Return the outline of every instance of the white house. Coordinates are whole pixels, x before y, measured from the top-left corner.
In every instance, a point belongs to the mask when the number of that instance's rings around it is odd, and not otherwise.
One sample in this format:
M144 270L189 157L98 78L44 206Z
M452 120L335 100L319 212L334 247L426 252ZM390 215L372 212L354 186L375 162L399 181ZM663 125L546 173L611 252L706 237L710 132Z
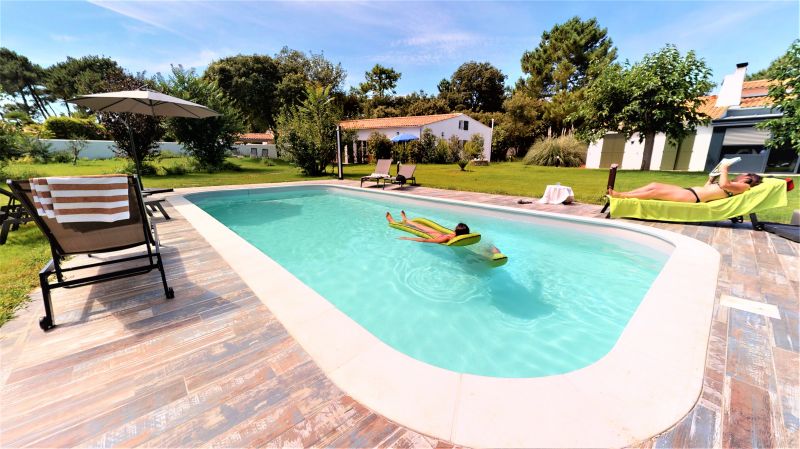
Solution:
M341 129L356 130L356 139L351 144L351 148L356 150L354 154L364 154L369 136L374 132L382 133L390 139L400 134L410 134L419 138L425 128L429 128L437 137L447 139L454 135L464 142L468 141L473 134L479 134L483 136L484 142L483 158L489 162L491 154L492 129L478 121L462 113L432 115L350 120L340 122ZM348 145L344 141L342 145Z
M772 150L766 148L765 143L770 137L769 131L754 127L759 122L781 116L780 111L772 108L767 92L769 85L767 80L744 81L747 63L737 64L737 70L724 78L719 94L703 97L704 103L699 109L711 118L711 122L705 126L698 127L695 133L688 136L677 144L662 134L656 135L650 169L655 170L709 171L722 159L731 154L743 158L734 168L739 172L774 172L797 173L800 159L791 148ZM609 134L589 146L586 167L591 168L607 168L616 162L623 169L640 169L645 142L639 142L639 135L634 135L629 140L618 134Z

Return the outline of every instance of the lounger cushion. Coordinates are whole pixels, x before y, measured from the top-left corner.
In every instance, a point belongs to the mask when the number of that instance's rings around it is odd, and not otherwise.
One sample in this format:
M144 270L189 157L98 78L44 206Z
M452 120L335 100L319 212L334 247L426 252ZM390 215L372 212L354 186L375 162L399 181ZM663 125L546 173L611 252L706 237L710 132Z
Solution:
M787 199L786 182L781 179L765 178L761 184L741 194L728 198L702 203L691 203L623 198L610 198L610 212L612 217L619 218L634 218L650 220L685 222L696 222L719 221L768 209L787 206Z

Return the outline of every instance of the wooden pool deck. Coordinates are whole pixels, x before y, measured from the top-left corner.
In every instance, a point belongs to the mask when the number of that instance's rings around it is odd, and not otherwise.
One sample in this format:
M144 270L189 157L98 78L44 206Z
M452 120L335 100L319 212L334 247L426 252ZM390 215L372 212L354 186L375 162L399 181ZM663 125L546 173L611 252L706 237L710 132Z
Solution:
M37 321L42 312L40 292L33 292L31 304L0 330L0 447L96 447L119 446L173 447L221 447L453 447L450 443L409 430L362 406L336 388L239 277L176 210L167 208L174 220L158 222L168 278L177 296L166 302L157 273L70 290L58 289L52 293L58 327L49 333L40 332ZM771 234L749 230L746 225L694 225L642 223L690 236L717 248L722 257L702 395L693 410L670 430L640 443L636 447L800 447L800 379L799 372L800 245ZM408 193L578 215L599 217L598 206L518 204L515 197L414 187L403 189ZM777 309L779 318L769 316Z

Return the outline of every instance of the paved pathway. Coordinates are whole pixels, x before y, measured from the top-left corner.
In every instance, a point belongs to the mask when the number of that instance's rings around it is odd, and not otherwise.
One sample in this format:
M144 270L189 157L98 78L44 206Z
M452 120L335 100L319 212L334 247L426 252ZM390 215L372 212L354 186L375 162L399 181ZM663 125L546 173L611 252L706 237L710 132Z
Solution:
M361 406L332 384L245 284L174 209L167 210L175 219L158 224L169 278L177 297L165 302L158 273L70 290L58 289L52 294L59 327L45 335L36 325L42 309L39 291L34 292L31 305L3 327L0 342L0 447L148 446L153 447L185 447L206 446L451 447L449 443L408 430ZM723 255L702 396L691 413L665 433L639 444L643 447L798 447L800 404L798 305L800 245L766 233L749 231L745 225L708 226L644 223L692 236L715 247ZM404 189L407 193L598 217L598 206L517 204L518 197L449 191L420 187ZM767 317L758 310L747 312L731 296L777 306L781 318Z

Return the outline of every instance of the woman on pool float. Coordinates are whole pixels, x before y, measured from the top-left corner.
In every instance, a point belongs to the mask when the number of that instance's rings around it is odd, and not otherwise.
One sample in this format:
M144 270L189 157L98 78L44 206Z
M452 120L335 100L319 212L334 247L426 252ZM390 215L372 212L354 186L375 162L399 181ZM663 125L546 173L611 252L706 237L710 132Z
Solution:
M428 243L435 243L439 244L448 242L452 239L458 236L465 235L470 233L469 227L463 223L458 223L453 233L445 234L423 224L408 220L404 211L401 211L402 222L403 224L418 230L431 236L433 238L407 237L399 237L399 239ZM396 223L388 210L385 217L389 223ZM492 245L490 249L491 254L500 254L500 250Z
M721 165L719 180L716 180L716 176L710 176L706 184L701 187L689 187L685 188L674 185L654 183L626 192L618 192L609 188L608 195L614 198L628 198L662 200L678 202L701 203L730 197L740 194L761 183L762 177L753 173L743 174L735 177L732 181L728 179L728 165Z
M404 211L401 211L402 222L403 224L416 229L422 232L429 234L432 238L429 239L416 237L399 237L400 239L428 243L445 243L457 236L471 233L470 232L469 227L463 223L458 223L454 230L454 233L448 234L444 234L434 229L416 222L409 221ZM396 222L387 210L386 218L389 223L396 223Z

